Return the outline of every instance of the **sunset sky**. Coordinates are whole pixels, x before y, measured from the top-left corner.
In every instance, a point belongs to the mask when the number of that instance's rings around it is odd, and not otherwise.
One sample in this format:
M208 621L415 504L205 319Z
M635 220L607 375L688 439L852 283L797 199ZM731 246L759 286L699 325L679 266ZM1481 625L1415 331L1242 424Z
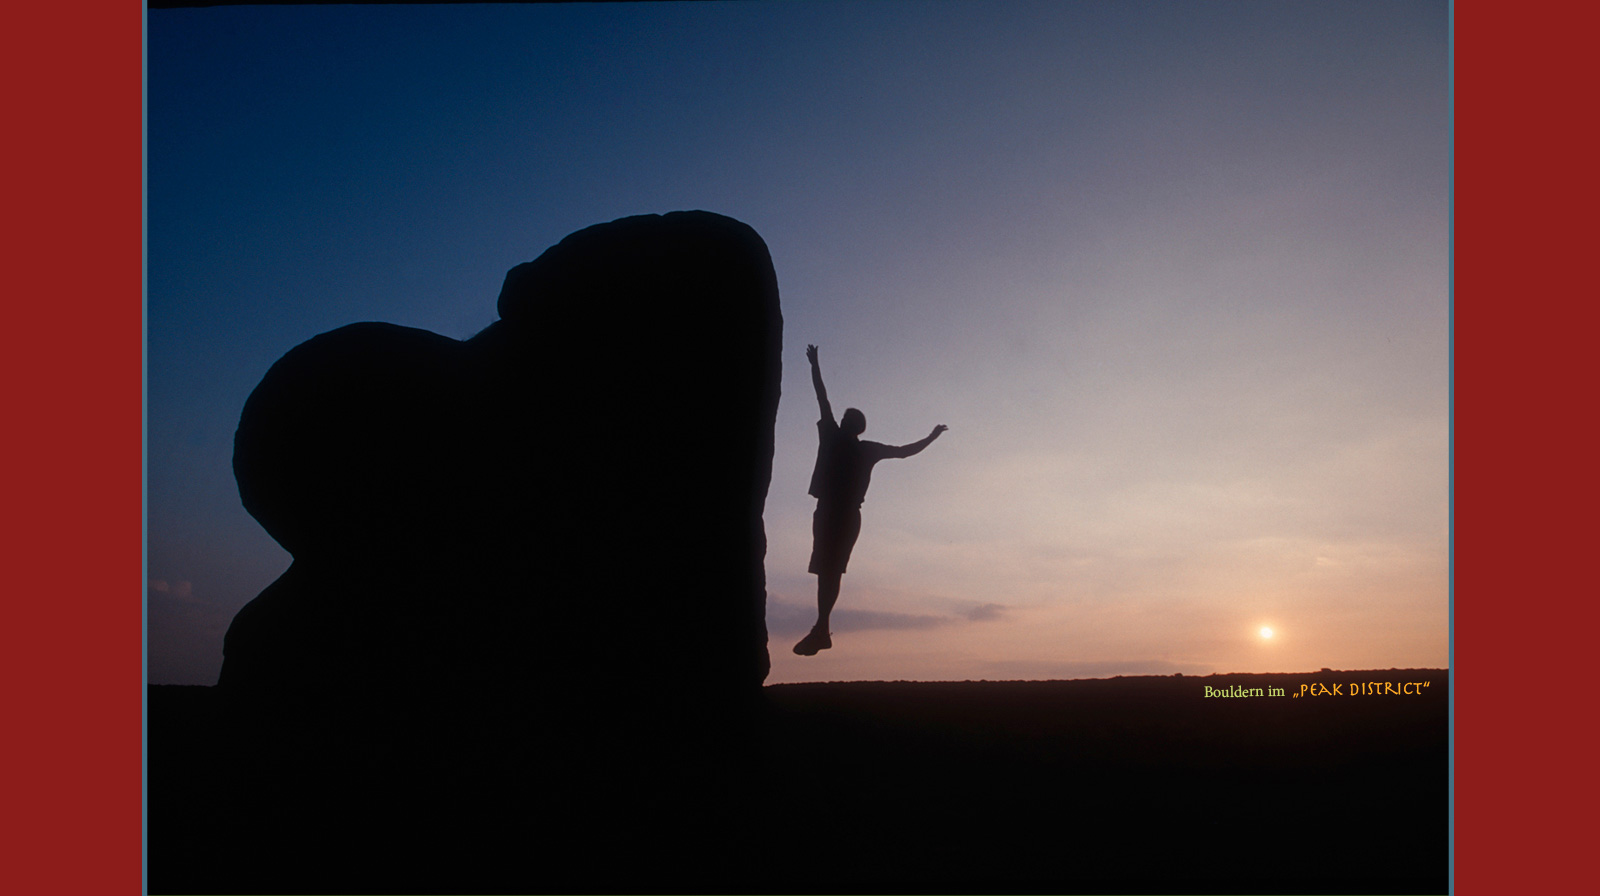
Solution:
M773 253L785 314L783 395L766 517L771 680L1001 679L1447 665L1449 610L1449 8L1446 2L797 2L219 8L148 13L148 666L152 683L214 684L227 622L291 560L241 508L229 465L239 409L268 366L300 341L349 322L378 319L464 338L491 323L503 273L580 227L627 215L699 208L734 216L759 230ZM864 410L870 439L904 444L944 422L951 430L922 455L879 465L833 626L835 648L810 659L789 652L815 614L807 486L817 435L804 347L818 343L833 405ZM671 594L673 570L637 589Z

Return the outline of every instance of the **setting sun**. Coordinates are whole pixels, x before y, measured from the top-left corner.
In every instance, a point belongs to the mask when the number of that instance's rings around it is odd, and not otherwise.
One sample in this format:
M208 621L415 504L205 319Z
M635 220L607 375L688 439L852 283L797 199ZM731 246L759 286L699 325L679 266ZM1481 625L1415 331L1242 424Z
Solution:
M1271 639L1274 634L1273 630L1269 627L1262 627L1259 632L1260 636L1264 639Z

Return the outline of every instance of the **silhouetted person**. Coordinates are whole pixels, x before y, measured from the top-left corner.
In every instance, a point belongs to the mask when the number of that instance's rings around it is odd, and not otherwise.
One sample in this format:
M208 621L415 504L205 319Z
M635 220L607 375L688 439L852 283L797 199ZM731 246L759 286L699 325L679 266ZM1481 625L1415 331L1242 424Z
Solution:
M948 428L940 423L927 437L904 446L892 446L858 439L866 425L863 412L849 407L839 422L835 421L822 379L816 345L808 345L807 352L815 391L820 408L818 453L808 492L819 501L813 517L813 548L808 571L818 576L818 621L808 635L793 647L795 653L808 657L831 647L830 615L839 595L841 580L861 528L860 508L869 484L873 466L882 459L909 457L920 452Z

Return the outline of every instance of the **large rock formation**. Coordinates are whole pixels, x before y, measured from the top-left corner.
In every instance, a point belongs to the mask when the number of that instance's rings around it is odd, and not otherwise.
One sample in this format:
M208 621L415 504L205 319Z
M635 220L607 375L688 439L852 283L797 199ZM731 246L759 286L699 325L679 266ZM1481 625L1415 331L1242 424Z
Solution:
M621 692L700 701L756 690L767 673L762 511L770 477L781 368L781 315L771 258L759 235L741 222L702 211L627 218L579 231L507 275L498 305L500 320L466 342L384 323L354 324L311 339L277 361L246 403L236 437L234 464L243 504L294 557L292 568L237 615L226 637L222 689L235 694L416 700L423 693L449 700L488 691L549 706L590 704L592 695Z

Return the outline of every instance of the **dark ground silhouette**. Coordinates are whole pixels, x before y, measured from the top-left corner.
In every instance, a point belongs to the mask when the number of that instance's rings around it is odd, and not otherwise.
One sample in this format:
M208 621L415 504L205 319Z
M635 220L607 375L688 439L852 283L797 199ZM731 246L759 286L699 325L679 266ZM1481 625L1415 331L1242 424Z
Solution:
M258 720L228 720L226 695L218 688L155 687L150 690L149 873L151 892L642 893L1444 893L1448 874L1448 673L1438 670L1129 678L1057 682L847 683L769 686L762 691L760 722L740 741L683 737L678 718L646 720L620 740L575 727L547 728L533 706L498 707L462 694L459 717L407 724L388 715L381 738L352 741L276 732ZM1369 680L1432 682L1421 695L1203 698L1202 687L1281 687Z

